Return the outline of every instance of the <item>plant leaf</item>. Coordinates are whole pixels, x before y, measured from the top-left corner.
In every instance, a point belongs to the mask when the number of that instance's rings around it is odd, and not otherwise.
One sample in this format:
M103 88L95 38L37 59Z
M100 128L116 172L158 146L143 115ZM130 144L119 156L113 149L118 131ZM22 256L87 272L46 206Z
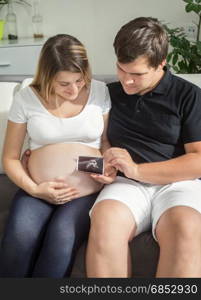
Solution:
M170 52L167 56L167 62L170 62L173 54L173 52Z
M185 6L185 10L187 13L191 11L192 9L192 5L193 4L189 3Z
M172 61L173 65L177 65L176 64L178 60L178 54L175 54L173 57Z
M197 52L200 56L201 54L201 41L198 41L197 44ZM200 59L201 61L201 58Z
M190 3L188 4L187 4L185 8L186 12L190 12L193 11L198 14L199 14L199 13L201 10L201 5L200 4Z
M174 70L176 73L180 73L179 70L179 68L175 66L172 66Z

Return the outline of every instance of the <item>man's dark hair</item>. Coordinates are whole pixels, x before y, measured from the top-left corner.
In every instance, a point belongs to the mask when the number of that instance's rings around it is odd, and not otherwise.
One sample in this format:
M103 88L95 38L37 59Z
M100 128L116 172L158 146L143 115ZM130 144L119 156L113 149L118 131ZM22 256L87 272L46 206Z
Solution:
M129 63L133 61L140 56L144 56L147 57L149 65L152 67L157 68L160 63L166 58L168 51L168 36L164 28L160 22L156 18L146 17L139 17L129 22L122 27L119 31L116 36L113 44L117 58L120 63Z

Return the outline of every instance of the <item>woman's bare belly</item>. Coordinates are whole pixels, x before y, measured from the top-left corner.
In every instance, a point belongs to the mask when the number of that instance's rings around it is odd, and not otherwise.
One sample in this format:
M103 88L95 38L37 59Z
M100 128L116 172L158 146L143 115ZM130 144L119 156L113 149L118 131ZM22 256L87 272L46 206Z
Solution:
M66 183L70 186L75 187L79 192L79 197L91 194L101 189L102 185L94 180L88 173L80 172L76 170L77 161L78 155L93 156L102 156L99 150L82 144L76 143L60 143L58 144L53 144L42 147L32 151L28 163L28 168L31 176L34 181L38 184L45 181L51 181L56 180L60 178L64 179Z

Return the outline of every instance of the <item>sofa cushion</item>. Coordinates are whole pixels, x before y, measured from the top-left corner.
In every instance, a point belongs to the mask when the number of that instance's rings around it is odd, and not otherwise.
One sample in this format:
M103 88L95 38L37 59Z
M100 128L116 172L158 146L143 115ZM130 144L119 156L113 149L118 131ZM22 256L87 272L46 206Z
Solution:
M0 174L0 189L1 193L0 206L0 237L4 229L5 223L8 213L10 207L11 201L18 188L14 183L10 181L10 180L6 175L2 174Z
M27 78L25 78L22 82L20 88L21 89L31 84L33 80L33 78L31 77Z
M19 83L15 82L0 82L0 91L1 95L0 110L0 158L2 157L2 153L4 140L6 128L7 126L8 112L10 108L13 98L13 94L15 90L19 88ZM2 164L0 159L0 173L3 173L3 169Z

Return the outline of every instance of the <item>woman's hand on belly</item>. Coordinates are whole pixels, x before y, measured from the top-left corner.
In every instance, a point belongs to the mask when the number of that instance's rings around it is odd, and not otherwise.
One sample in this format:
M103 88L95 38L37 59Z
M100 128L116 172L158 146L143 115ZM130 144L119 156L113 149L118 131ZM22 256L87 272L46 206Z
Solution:
M33 196L44 200L52 204L56 205L63 204L76 198L79 196L79 192L73 187L68 186L62 179L55 181L43 182L37 185L32 194Z

